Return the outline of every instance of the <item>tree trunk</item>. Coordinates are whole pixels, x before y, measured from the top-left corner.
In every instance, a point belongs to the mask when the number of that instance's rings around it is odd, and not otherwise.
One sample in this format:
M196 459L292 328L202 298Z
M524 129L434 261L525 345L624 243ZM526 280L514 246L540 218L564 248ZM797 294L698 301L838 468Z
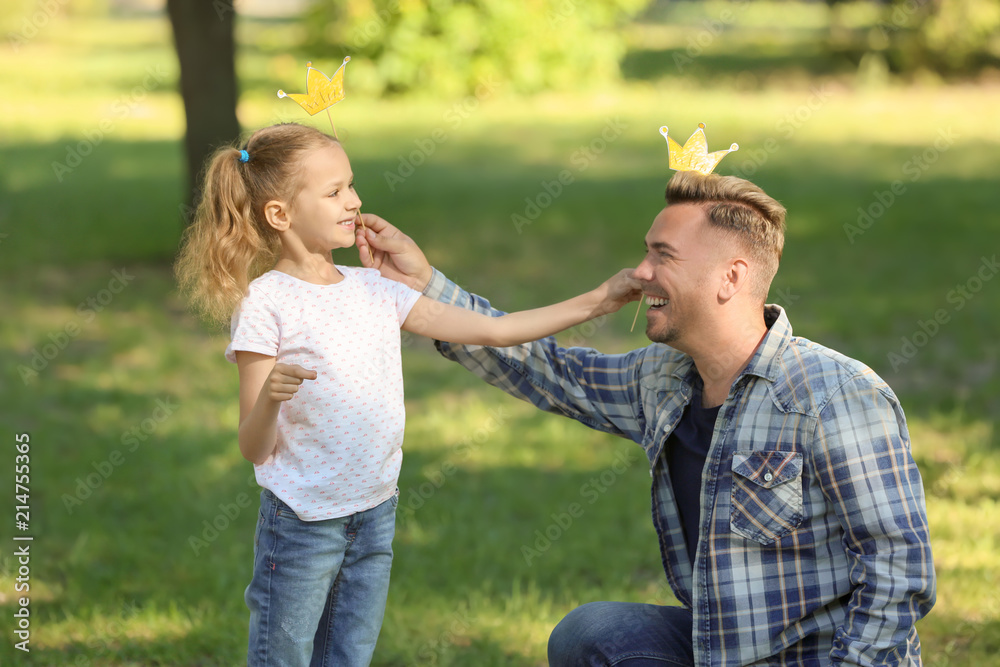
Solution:
M180 66L180 87L185 109L186 127L185 144L188 180L186 218L190 221L190 214L200 197L199 177L206 159L217 146L236 140L241 132L236 114L237 88L235 69L235 54L234 31L235 11L232 0L167 0L167 9L173 30L175 44Z

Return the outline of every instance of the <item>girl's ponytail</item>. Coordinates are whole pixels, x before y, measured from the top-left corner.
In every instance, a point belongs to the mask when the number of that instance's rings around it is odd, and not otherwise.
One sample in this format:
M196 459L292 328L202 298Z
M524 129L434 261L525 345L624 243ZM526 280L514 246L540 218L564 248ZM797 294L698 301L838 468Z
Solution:
M274 263L279 248L277 234L273 229L257 229L252 211L252 199L241 170L249 169L249 162L240 162L241 151L232 147L224 147L215 152L208 165L201 198L192 223L185 233L179 258L175 269L181 291L188 296L192 304L205 318L214 323L226 323L244 295L249 282L262 272L256 270L263 264Z
M260 130L252 135L243 150L229 146L218 149L208 163L201 200L196 210L194 221L185 232L175 270L181 292L187 296L196 310L212 323L226 324L244 296L250 282L273 266L280 253L280 237L264 218L263 207L270 200L292 200L299 189L298 166L305 151L337 142L316 129L294 124L282 124Z

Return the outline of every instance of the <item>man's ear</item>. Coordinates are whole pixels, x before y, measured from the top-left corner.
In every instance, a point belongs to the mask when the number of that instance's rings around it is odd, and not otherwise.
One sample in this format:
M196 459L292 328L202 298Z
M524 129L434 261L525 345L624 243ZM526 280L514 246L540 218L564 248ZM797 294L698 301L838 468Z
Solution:
M288 205L282 201L272 200L265 204L264 209L264 216L269 225L278 231L285 231L290 227L291 218Z
M723 275L719 290L718 299L722 302L728 301L741 291L749 289L749 279L750 271L748 263L743 257L733 257L725 267L725 272Z

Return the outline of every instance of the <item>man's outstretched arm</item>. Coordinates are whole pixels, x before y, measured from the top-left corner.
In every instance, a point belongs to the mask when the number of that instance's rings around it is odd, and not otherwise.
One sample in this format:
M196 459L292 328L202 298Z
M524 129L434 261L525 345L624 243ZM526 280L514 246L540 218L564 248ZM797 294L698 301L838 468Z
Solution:
M648 347L622 355L605 355L588 348L560 348L552 337L514 347L499 348L451 344L438 341L436 345L443 356L459 363L487 382L543 410L571 417L590 427L641 442L645 424L639 396L639 382ZM383 276L410 285L434 300L493 316L504 315L502 311L493 308L487 300L463 290L431 267L415 242L383 219L365 213L365 222L371 232L358 231L358 243L361 262L364 266L378 269ZM367 255L370 246L374 261Z

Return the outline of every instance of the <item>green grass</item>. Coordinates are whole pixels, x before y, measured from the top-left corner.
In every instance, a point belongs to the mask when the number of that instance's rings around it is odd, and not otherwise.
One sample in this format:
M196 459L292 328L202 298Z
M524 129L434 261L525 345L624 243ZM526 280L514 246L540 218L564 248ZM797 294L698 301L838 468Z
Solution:
M351 96L335 110L367 211L378 212L413 235L446 274L510 310L569 296L640 258L642 236L659 208L668 171L660 124L684 137L703 120L712 146L741 145L719 168L720 173L746 172L790 209L786 251L772 297L787 305L796 331L867 362L893 385L907 410L916 458L924 475L939 583L939 604L920 627L927 665L985 665L1000 648L1000 468L995 417L999 410L997 281L990 279L959 311L947 294L974 276L998 235L995 184L1000 178L1000 91L994 87L890 88L858 92L841 73L823 80L822 102L794 70L783 81L735 90L726 77L691 80L673 73L650 53L679 47L667 38L632 51L641 75L600 95L553 95L514 100L500 90L455 124L453 113L468 101L425 98L383 101ZM13 464L13 433L31 434L33 651L26 655L12 650L13 547L0 556L0 660L3 664L162 665L240 664L245 652L247 614L241 596L249 577L256 506L250 468L236 451L236 372L221 356L228 338L193 321L174 294L169 268L180 232L182 118L167 27L163 20L91 21L59 19L16 53L5 45L0 102L0 349L0 417ZM408 338L404 359L408 418L392 589L375 665L539 665L550 629L574 606L594 599L669 602L648 509L649 477L642 465L632 465L591 503L587 485L634 447L506 398L435 355L427 342ZM301 61L280 51L291 24L248 23L241 26L242 120L246 127L302 117L272 93L301 79ZM598 329L564 335L615 353L644 343L625 312ZM907 191L852 244L843 228L900 178ZM384 176L439 127L448 138L393 192ZM950 319L908 362L894 368L888 357L942 308ZM519 234L512 221L565 169L575 180ZM522 553L575 501L585 512L530 564ZM105 121L112 128L61 182L52 167ZM912 182L903 167L950 127L958 137ZM21 378L35 351L55 353L35 377ZM708 71L730 55L721 41L698 65ZM589 161L579 151L601 136L621 132ZM164 78L135 99L150 66ZM767 61L780 70L797 42ZM11 520L0 523L0 541L11 546ZM14 495L9 476L3 477L0 496ZM206 534L204 521L230 525ZM127 275L122 290L113 271Z

